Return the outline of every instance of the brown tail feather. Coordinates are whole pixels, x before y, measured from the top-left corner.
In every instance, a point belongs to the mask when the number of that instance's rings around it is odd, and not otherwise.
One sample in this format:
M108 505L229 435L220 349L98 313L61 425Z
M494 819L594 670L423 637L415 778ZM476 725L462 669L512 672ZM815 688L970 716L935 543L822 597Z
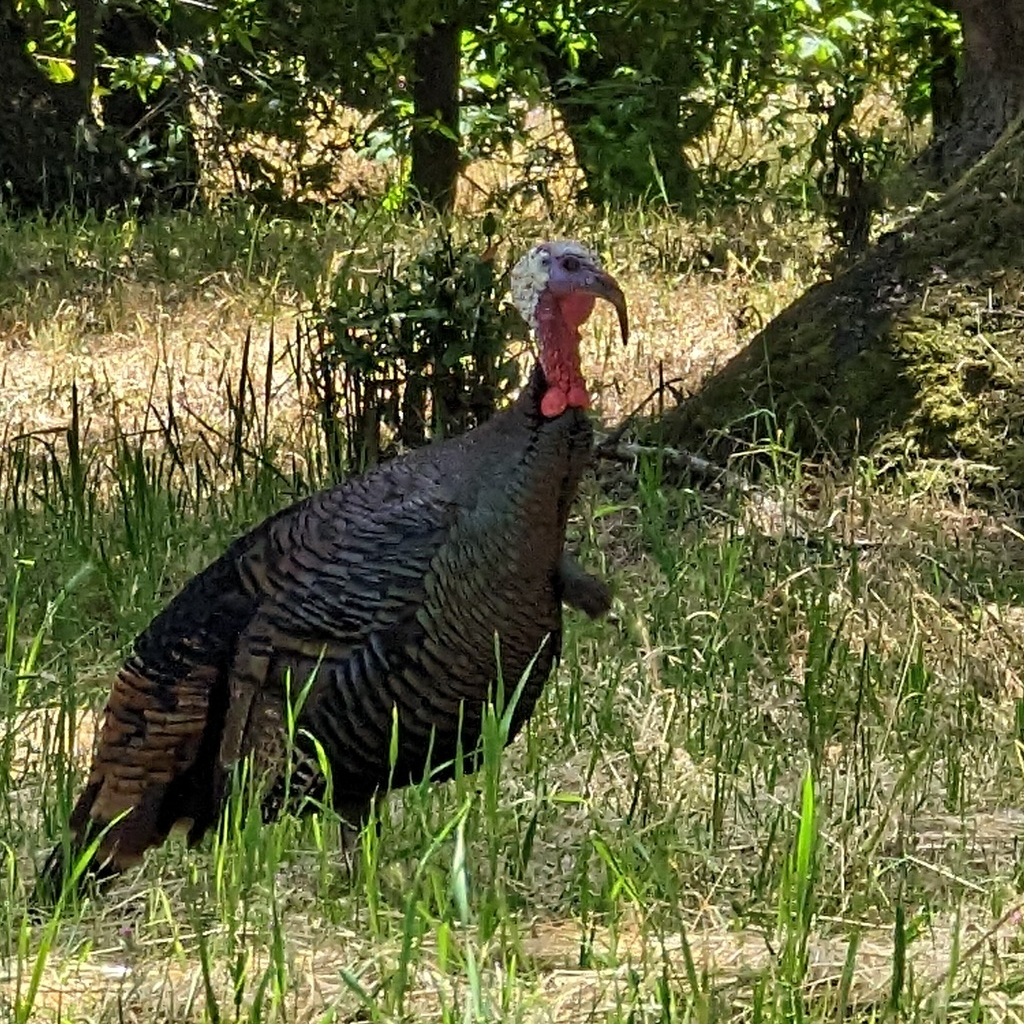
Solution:
M93 857L72 885L71 876L79 860L92 843L92 838L85 840L72 836L67 844L62 842L55 845L38 874L29 907L37 911L52 910L64 896L81 896L90 885L111 878L121 870L111 862L105 862L98 856Z
M139 803L126 814L111 822L94 816L96 800L101 788L101 782L95 781L88 784L76 803L69 820L70 834L68 842L57 844L49 855L39 874L36 885L36 896L40 903L54 905L66 887L79 860L98 839L96 851L77 879L73 891L81 893L90 882L110 878L139 863L146 850L163 842L169 829L161 827L160 817L167 786L150 786Z

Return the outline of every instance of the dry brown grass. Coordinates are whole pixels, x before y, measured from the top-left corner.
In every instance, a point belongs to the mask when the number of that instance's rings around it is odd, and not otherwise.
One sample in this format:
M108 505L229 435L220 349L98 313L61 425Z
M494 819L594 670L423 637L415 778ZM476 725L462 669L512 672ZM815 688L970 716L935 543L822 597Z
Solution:
M279 280L240 281L233 271L213 271L191 287L167 275L140 281L128 256L114 275L100 284L86 272L96 264L85 240L70 253L52 252L24 271L21 301L0 306L0 417L8 435L52 429L67 421L72 380L88 398L95 429L116 414L125 426L145 418L149 402L165 408L168 396L212 426L224 426L223 379L236 375L244 338L251 330L254 366L263 367L271 329L276 333L280 374L279 427L297 413L298 393L285 385L291 369L284 350L308 304ZM589 333L584 369L599 396L598 410L606 422L619 422L665 380L674 382L677 394L691 393L766 322L802 292L828 248L821 226L804 221L779 229L768 206L756 207L708 231L652 213L631 238L612 228L608 259L629 296L634 341L625 353L617 347L610 317L598 313ZM531 172L543 176L544 196L524 192L504 213L502 257L510 259L538 238L574 231L584 237L610 235L606 218L575 216L575 196L580 184L570 144L556 113L537 107L527 117L531 137L504 156L469 164L460 179L457 216L473 220L515 189ZM382 192L398 166L356 156L342 144L364 124L353 111L344 111L334 134L313 130L306 161L343 149L333 185L336 193ZM740 162L762 144L769 111L756 126L723 125L716 138ZM252 139L251 151L289 168L292 150L280 141ZM530 148L540 146L561 157L557 167L531 168L524 163ZM230 185L234 155L210 173L213 190ZM61 279L52 264L65 260L84 272Z
M0 414L8 435L58 429L69 422L72 381L78 384L88 421L99 434L116 419L129 431L149 418L149 405L165 410L168 399L201 422L226 430L229 412L225 397L225 381L236 381L247 332L251 337L250 364L262 374L273 333L276 348L274 421L271 431L286 436L303 400L295 381L289 350L303 306L300 298L282 289L268 295L266 288L213 281L187 295L176 286L115 280L106 290L67 295L56 303L56 313L39 323L15 308L0 312ZM613 248L608 257L629 297L632 332L630 347L621 349L612 317L600 310L594 315L585 344L585 373L594 384L597 411L607 423L617 423L649 397L662 379L671 382L677 394L692 393L706 375L725 363L764 321L801 290L803 283L794 271L772 281L750 277L734 261L720 272L661 272L636 263L646 259L642 249L620 269ZM681 248L698 246L697 236L673 240Z
M575 923L535 919L520 936L523 963L512 1003L519 1021L564 1024L613 1016L640 986L640 1006L658 1008L657 984L666 980L685 985L688 972L686 949L699 976L715 979L709 1002L725 1013L735 993L757 975L771 971L776 956L763 934L696 919L673 936L654 936L642 920L611 933L601 928L592 936L593 956L607 967L579 966L580 933ZM174 955L168 942L163 949L134 947L129 936L122 933L120 951L108 949L46 967L36 1006L40 1018L137 1022L164 1021L175 1024L204 1020L206 1001L200 966ZM284 1012L288 1021L300 1024L321 1020L327 1006L349 1019L359 1019L360 1002L339 977L339 968L365 958L358 933L332 927L330 935L295 935L289 943L288 962L297 987ZM908 965L921 986L939 993L950 978L951 952L956 944L971 954L958 962L967 975L985 959L996 961L1006 975L1020 969L1019 926L1020 906L990 928L962 921L936 923L926 941L918 943ZM893 939L885 929L869 927L858 932L857 970L848 991L851 1007L884 1005L892 979ZM445 1007L465 1005L469 999L465 981L432 960L428 948L406 999L406 1020L438 1020ZM810 944L807 997L811 999L837 998L850 942L817 936ZM502 1006L509 980L499 971L485 970L483 991L492 1006ZM231 978L218 972L212 987L222 1008L232 1005ZM1024 1009L1024 1001L1010 998L994 1009L998 1019L1011 1020ZM377 948L369 955L382 964L399 951ZM255 973L266 967L266 954L255 951L251 964ZM14 988L0 979L0 999ZM363 974L364 986L372 988L372 975Z

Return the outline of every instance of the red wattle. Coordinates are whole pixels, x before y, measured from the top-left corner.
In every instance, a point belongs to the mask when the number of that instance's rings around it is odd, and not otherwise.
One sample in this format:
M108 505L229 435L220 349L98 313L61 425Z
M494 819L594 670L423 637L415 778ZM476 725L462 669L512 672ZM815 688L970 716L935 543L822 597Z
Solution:
M570 389L568 395L568 405L575 408L588 409L590 406L590 397L588 392L582 384L576 383Z
M589 409L590 399L581 373L579 347L580 339L578 327L594 307L593 296L575 292L559 300L546 291L538 301L537 322L540 345L540 361L548 387L541 400L540 410L545 419L560 416L568 408Z
M555 387L550 387L545 393L542 398L540 407L542 415L547 418L553 418L559 416L569 405L569 401L567 395L561 388Z

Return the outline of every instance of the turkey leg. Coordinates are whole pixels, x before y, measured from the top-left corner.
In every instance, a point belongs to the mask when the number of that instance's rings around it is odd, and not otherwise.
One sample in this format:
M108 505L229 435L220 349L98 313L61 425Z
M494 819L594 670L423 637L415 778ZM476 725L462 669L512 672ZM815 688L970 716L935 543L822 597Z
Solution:
M582 611L593 619L600 618L610 610L612 599L612 592L606 583L585 571L576 559L565 552L561 558L558 570L562 601L569 606Z

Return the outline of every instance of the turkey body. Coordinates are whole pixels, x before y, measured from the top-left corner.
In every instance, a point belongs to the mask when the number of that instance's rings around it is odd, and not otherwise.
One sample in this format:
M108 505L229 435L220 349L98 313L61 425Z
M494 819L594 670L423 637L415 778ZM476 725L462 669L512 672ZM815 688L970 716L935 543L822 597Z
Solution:
M559 652L566 574L562 567L568 513L592 450L592 429L579 408L545 419L538 410L544 379L538 367L516 404L473 431L411 453L280 511L231 545L225 554L189 582L142 634L111 689L91 774L69 822L78 849L127 810L102 839L97 860L115 872L137 861L184 819L193 843L219 818L232 766L247 754L280 790L285 775L286 703L304 693L297 730L314 736L330 763L334 806L356 825L376 792L422 779L428 766L438 766L434 778L451 776L457 751L471 752L480 734L483 705L494 690L496 633L506 695L530 670L512 717L511 739L529 717ZM306 760L307 789L324 791L312 758ZM391 765L390 747L397 719L397 762ZM47 870L62 871L59 847ZM592 612L605 610L599 588Z

